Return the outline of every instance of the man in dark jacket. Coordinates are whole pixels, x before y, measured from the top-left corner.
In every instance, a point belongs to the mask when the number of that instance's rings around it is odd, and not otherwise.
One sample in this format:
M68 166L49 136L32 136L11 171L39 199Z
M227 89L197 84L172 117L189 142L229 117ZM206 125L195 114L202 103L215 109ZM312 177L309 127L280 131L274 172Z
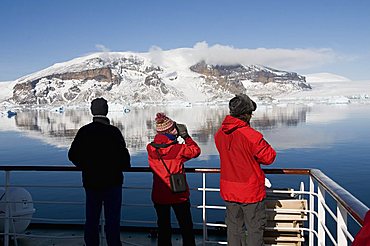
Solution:
M221 171L220 180L220 193L226 204L226 217L228 245L234 246L247 245L257 246L264 245L263 238L263 233L266 223L266 216L264 200L266 196L265 185L265 175L259 164L269 165L275 160L276 154L275 150L265 141L262 134L250 127L250 120L252 116L252 112L256 110L257 104L245 94L240 94L231 99L229 103L230 114L225 117L221 127L215 135L215 143L220 156ZM244 226L246 226L248 231L248 237L246 241Z
M87 246L92 246L99 245L99 221L103 203L104 201L105 230L107 242L109 246L113 246L122 245L120 239L120 226L122 193L123 175L122 171L130 167L130 156L121 132L117 127L110 125L110 121L106 116L108 112L108 106L107 101L103 98L96 98L91 103L91 110L94 121L80 128L71 145L68 155L70 161L82 170L82 178L86 196L86 217L84 238Z

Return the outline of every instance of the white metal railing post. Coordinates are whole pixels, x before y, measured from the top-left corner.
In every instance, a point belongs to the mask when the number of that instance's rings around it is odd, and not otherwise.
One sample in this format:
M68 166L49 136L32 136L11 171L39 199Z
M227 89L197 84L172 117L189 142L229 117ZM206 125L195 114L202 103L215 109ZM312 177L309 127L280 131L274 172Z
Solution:
M9 244L9 236L10 218L10 212L9 195L10 177L10 171L5 171L5 192L5 207L4 226L4 246L8 246Z
M326 232L323 225L327 224L326 223L325 213L325 209L323 204L326 204L325 199L325 190L323 186L319 184L318 185L318 190L317 188L318 196L318 206L317 204L318 210L318 245L325 245Z
M309 199L309 210L311 211L315 211L314 206L315 201L314 199L315 187L314 182L312 176L310 176L309 181L309 192L310 190ZM314 227L314 214L315 213L311 212L309 214L309 246L314 246L314 233L313 235Z
M298 195L298 199L301 199L299 200L303 199L303 195L302 195L304 191L305 193L305 188L304 183L305 182L301 181L300 186L300 192L303 192ZM304 233L303 229L300 233L303 239L304 235Z
M203 232L203 245L205 245L206 241L207 239L208 241L207 234L207 227L206 210L206 173L203 172L202 175L202 208Z
M344 230L347 230L347 215L348 215L345 209L341 204L337 203L337 244L343 246L344 246L348 245L348 241L345 233Z

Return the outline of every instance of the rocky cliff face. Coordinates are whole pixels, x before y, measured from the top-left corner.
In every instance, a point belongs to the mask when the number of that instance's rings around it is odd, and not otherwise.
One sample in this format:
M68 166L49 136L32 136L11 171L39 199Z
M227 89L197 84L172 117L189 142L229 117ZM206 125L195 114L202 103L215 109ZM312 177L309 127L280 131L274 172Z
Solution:
M12 102L16 104L37 105L52 105L75 104L90 102L92 98L103 96L112 102L123 103L153 103L175 101L188 101L196 94L200 101L223 100L237 93L247 93L251 95L256 95L266 93L270 95L296 90L311 89L310 85L305 82L305 78L296 73L280 71L265 67L259 66L229 65L209 65L203 61L188 67L180 68L180 71L175 71L170 68L154 65L147 56L131 53L111 53L102 55L94 55L84 58L80 58L64 63L58 64L25 77L18 79L13 91Z
M284 84L290 84L297 89L311 89L311 86L305 81L305 77L293 72L289 72L281 71L266 67L253 65L247 66L239 65L209 65L202 61L190 67L191 70L203 75L202 78L204 78L207 83L212 84L232 93L246 92L247 88L243 85L243 81L258 83L265 85L269 83Z
M93 80L97 82L104 82L111 85L118 84L120 83L121 79L118 75L113 75L111 69L108 67L99 68L86 70L75 72L56 73L32 80L25 80L27 81L15 85L13 93L13 100L21 104L45 104L49 102L68 100L67 101L73 100L81 91L77 85L71 87L62 95L58 95L54 92L63 88L66 84L62 81L74 80L78 80L82 82L89 80ZM39 86L44 85L42 89L35 87ZM106 86L105 90L109 90L109 86Z
M222 66L218 65L216 66L208 65L203 61L190 67L191 71L201 74L200 77L204 79L207 85L212 87L216 89L220 89L224 91L230 92L231 94L244 93L245 89L241 81L243 77L243 73L244 67L240 65L228 66Z
M86 70L78 72L68 72L60 74L55 74L47 76L44 78L51 79L56 78L62 80L95 80L99 82L104 82L119 83L121 79L118 75L113 75L111 69L108 67L104 67L102 68L101 68Z

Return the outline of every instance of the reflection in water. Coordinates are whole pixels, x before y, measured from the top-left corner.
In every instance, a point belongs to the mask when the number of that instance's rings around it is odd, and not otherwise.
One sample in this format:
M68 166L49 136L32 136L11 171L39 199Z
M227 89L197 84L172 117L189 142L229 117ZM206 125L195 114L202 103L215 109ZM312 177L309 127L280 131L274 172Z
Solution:
M133 109L130 113L118 112L110 112L107 116L111 119L111 123L116 126L122 131L128 146L131 150L138 151L144 150L147 144L154 138L155 132L155 124L154 120L156 112L164 111L174 120L187 125L190 132L196 141L203 145L208 145L213 144L213 136L221 124L224 118L228 113L228 107L226 106L196 106L191 108L175 107L152 107ZM80 127L90 122L92 118L89 110L67 110L61 113L43 110L21 111L15 118L15 127L22 132L26 132L31 136L39 138L48 143L63 148L68 147ZM291 126L295 126L306 120L306 115L310 108L304 106L284 107L260 106L254 115L252 122L252 126L260 131L273 129L284 125Z
M310 108L307 106L294 106L290 107L267 107L257 108L258 112L254 116L252 119L252 126L257 129L263 131L263 130L276 128L280 126L297 126L299 123L306 122L306 116L309 111L310 113Z
M370 122L369 105L344 105L340 106L320 105L305 106L301 105L269 106L259 105L252 119L252 126L263 133L266 139L278 152L278 157L272 168L319 168L365 203L370 204L370 198L368 188L362 184L367 182L370 170L369 162L370 130L368 126ZM69 109L62 113L40 110L20 112L13 118L0 117L0 165L72 165L67 159L67 150L78 129L91 121L92 117L89 110L75 110ZM111 120L112 124L121 129L133 158L133 166L147 166L146 144L152 140L155 133L154 120L156 112L163 111L177 122L187 124L190 133L199 144L202 151L201 156L188 164L192 167L219 167L218 153L215 148L213 136L228 113L228 106L217 106L169 107L149 107L131 110L130 113L116 112L111 112L107 115ZM126 176L127 185L150 185L151 177L133 173ZM49 174L44 177L51 182L65 182L70 180L64 175L49 176ZM210 187L218 187L218 176L208 179ZM147 194L140 196L134 194L132 198L136 204L138 199L150 200ZM281 183L280 177L270 177L273 184L288 184L288 180ZM192 187L200 187L195 175L193 179L189 177ZM76 174L70 181L79 183L80 175ZM22 177L18 180L28 183L32 177ZM42 197L57 195L51 192ZM141 214L141 211L135 211L131 214ZM36 176L35 181L39 182L40 178ZM43 172L36 175L44 176ZM192 199L196 203L196 198Z

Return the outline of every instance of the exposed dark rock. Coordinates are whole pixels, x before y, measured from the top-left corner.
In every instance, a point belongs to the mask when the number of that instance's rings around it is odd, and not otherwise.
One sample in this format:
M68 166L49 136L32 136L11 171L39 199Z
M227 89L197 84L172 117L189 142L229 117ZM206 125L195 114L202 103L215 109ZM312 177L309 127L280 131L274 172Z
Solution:
M33 104L37 102L36 98L34 94L34 88L36 83L33 83L29 81L28 82L17 84L14 86L13 91L13 97L12 99L16 102L20 104Z
M163 94L167 94L169 90L168 89L167 87L162 81L158 75L159 74L153 73L152 74L146 77L144 83L144 84L148 86L152 86L160 89L160 90Z
M46 77L44 78L50 79L57 78L61 80L95 80L101 82L114 82L116 78L112 75L112 73L111 69L107 67L103 67L103 68L92 69L90 70L86 70L78 72L71 72L60 74L53 74Z
M158 75L156 73L152 73L154 74L148 75L145 79L144 84L148 86L155 86L155 87L159 86L162 82Z
M272 83L290 83L294 81L300 88L305 89L311 89L311 86L305 81L305 77L293 72L288 72L276 70L271 68L255 66L244 66L239 64L235 65L209 65L202 61L190 67L191 71L199 73L206 81L215 83L226 90L228 90L232 93L242 91L244 87L241 83L241 81L246 80L253 82L258 82L263 84Z
M242 75L245 70L244 66L238 65L224 66L218 65L212 66L214 65L209 65L202 61L190 67L191 71L199 73L204 80L205 80L207 84L211 84L215 89L220 89L228 92L234 94L241 93L245 92L245 89L241 82L244 77Z

